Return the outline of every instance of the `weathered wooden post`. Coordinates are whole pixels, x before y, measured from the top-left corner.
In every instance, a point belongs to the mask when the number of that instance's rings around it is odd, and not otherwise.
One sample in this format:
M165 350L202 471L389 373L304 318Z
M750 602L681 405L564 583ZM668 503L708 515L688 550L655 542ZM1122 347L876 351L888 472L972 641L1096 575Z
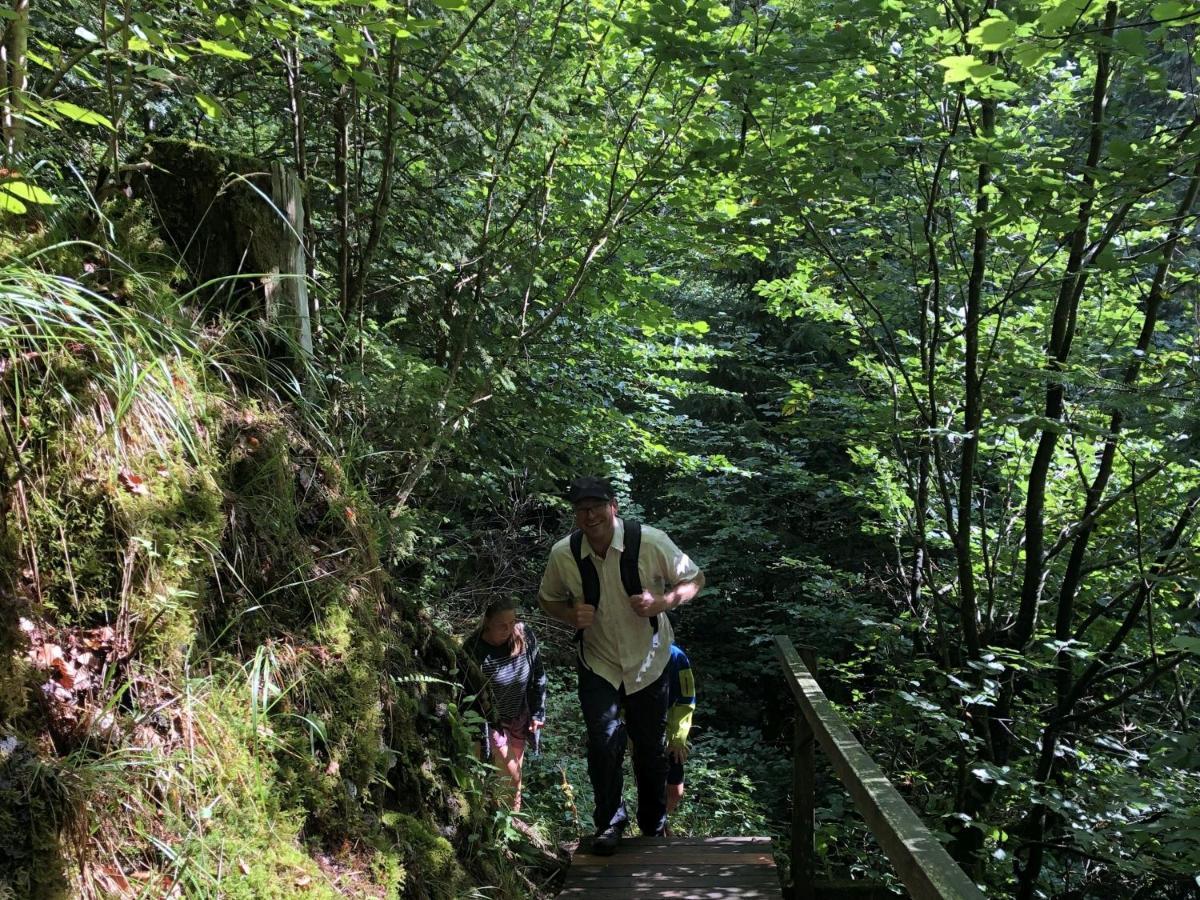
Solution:
M815 854L815 739L813 730L802 709L798 707L795 732L793 783L793 810L791 856L791 873L795 900L814 900ZM801 645L797 652L815 679L817 666L815 649Z
M280 241L265 287L268 322L290 313L289 330L307 359L313 356L312 325L310 321L306 262L303 241L304 218L302 185L297 174L277 161L271 164L271 198L282 218Z

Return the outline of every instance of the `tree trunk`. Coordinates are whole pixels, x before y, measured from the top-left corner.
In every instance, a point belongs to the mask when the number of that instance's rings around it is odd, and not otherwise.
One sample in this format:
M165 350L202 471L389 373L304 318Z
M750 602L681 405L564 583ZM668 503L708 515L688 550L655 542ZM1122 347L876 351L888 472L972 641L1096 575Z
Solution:
M1058 374L1065 368L1074 335L1077 305L1087 279L1086 247L1093 214L1095 175L1103 149L1105 133L1105 108L1111 72L1111 50L1103 49L1099 52L1090 106L1090 127L1088 151L1080 180L1083 190L1067 263L1054 308L1051 334L1047 349L1047 384L1044 419L1057 423L1062 419L1065 403L1065 387ZM1009 643L1014 649L1022 649L1034 635L1046 564L1044 553L1046 491L1059 432L1057 427L1047 427L1042 431L1027 482L1025 522L1025 562L1018 618ZM1117 3L1108 3L1102 34L1111 41L1118 13Z
M6 157L10 163L22 150L24 131L23 108L28 85L27 54L29 18L29 0L13 0L13 18L9 20L1 52L0 69L4 70L4 83L0 88L8 88L4 95L3 124Z
M344 317L349 315L350 252L349 191L348 166L349 141L346 108L348 101L348 92L343 88L335 102L334 111L334 186L336 197L338 303Z

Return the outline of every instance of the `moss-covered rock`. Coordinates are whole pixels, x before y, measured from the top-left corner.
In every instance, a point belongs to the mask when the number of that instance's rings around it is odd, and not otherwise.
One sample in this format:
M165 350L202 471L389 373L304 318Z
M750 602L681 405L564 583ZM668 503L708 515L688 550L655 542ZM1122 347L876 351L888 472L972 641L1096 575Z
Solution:
M452 900L464 894L472 881L460 864L453 846L435 830L430 823L405 813L392 812L383 814L383 822L395 839L395 846L403 852L407 871L406 896L427 897L433 900Z
M46 765L33 751L14 736L0 734L0 836L0 885L7 885L20 897L43 898L66 898L69 894L60 836L60 831L68 816L67 792L55 769Z

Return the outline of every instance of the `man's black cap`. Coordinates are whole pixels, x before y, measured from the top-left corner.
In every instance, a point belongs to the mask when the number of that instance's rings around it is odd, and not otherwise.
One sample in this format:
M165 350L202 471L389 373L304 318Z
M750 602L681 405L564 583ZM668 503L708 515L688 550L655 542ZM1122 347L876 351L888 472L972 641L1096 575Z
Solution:
M610 483L606 479L590 476L583 476L572 481L568 487L566 494L566 498L570 503L574 504L586 499L597 499L609 501L615 499L615 493Z

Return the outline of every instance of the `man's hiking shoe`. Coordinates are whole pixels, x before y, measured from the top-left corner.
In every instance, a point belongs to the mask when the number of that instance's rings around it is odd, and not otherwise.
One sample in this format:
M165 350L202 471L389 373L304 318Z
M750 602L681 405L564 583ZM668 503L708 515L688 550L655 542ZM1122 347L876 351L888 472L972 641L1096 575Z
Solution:
M604 856L614 855L622 835L623 826L610 826L594 834L592 842L592 851L595 855Z

